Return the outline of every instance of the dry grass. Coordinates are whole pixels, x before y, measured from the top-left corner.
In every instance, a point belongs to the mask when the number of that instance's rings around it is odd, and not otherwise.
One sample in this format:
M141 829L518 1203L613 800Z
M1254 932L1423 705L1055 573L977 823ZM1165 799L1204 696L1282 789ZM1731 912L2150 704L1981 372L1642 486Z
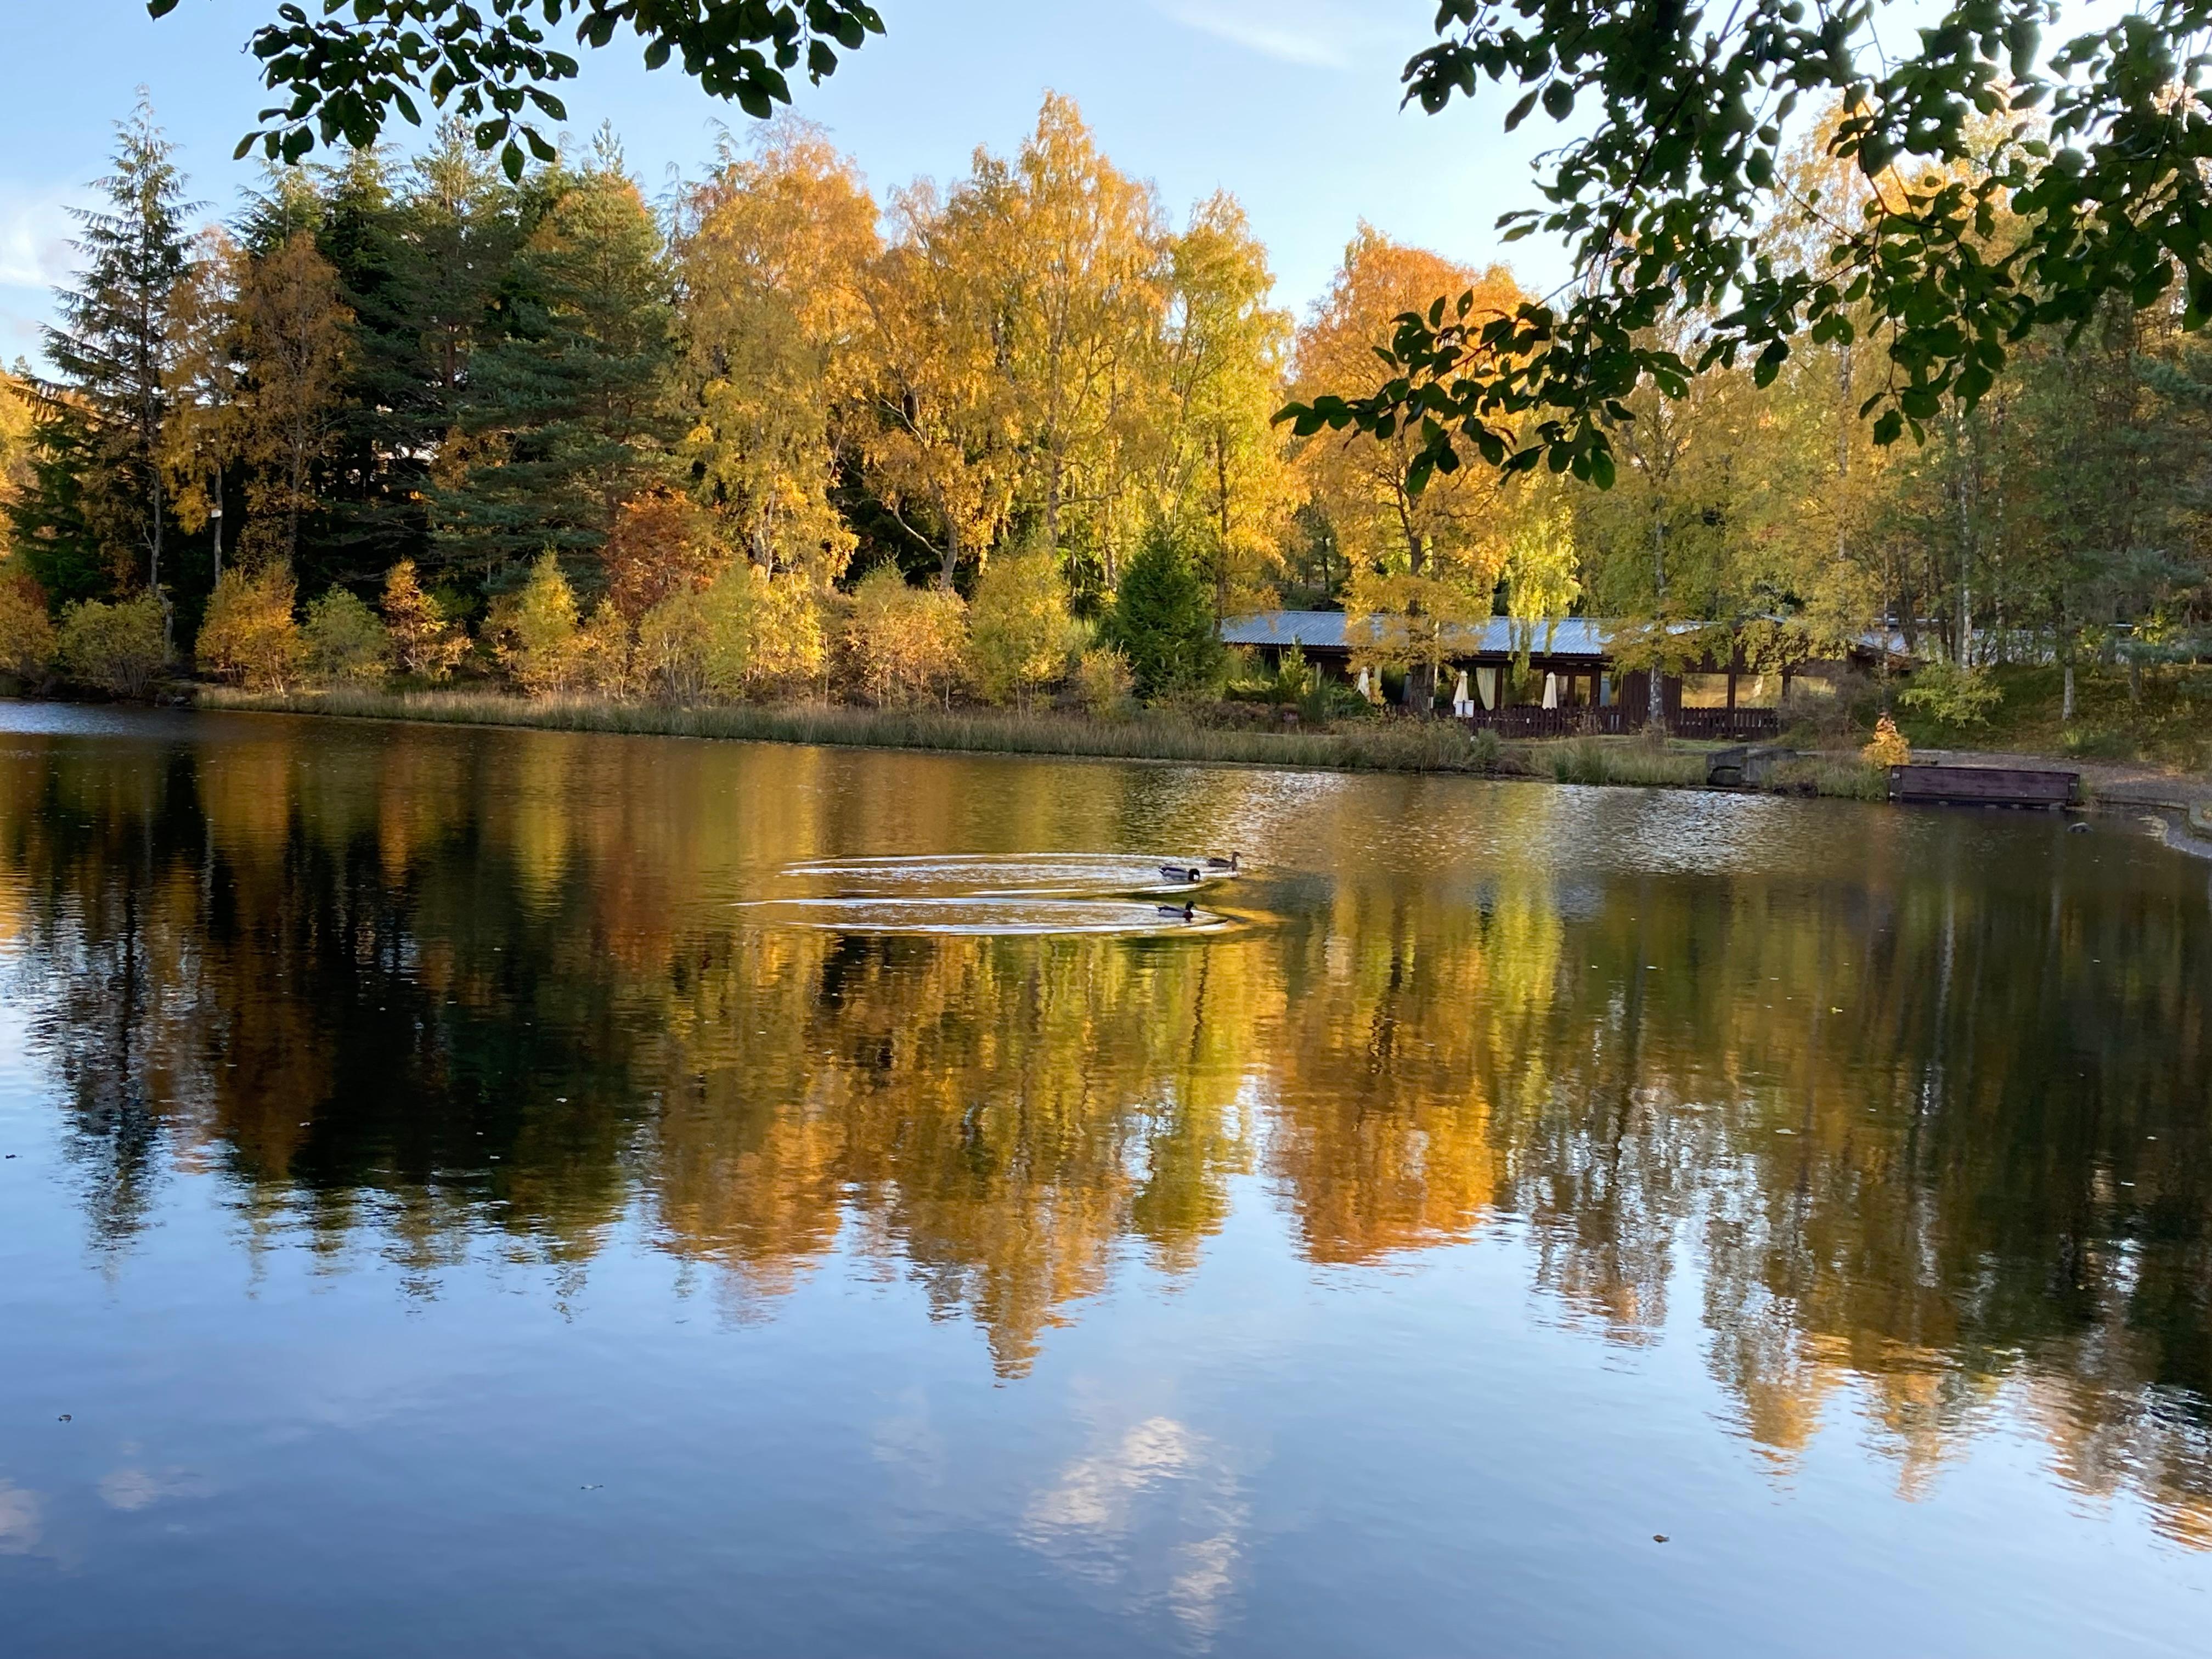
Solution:
M1706 747L1654 744L1641 738L1588 738L1537 743L1505 743L1447 720L1358 720L1331 730L1278 731L1213 727L1164 711L1124 721L1097 721L1056 711L1026 714L918 708L873 709L818 704L680 707L581 696L526 698L484 690L382 691L345 690L258 693L204 686L198 701L206 708L453 724L974 753L1024 754L1344 770L1530 777L1567 783L1697 788L1705 781ZM1882 799L1886 783L1880 770L1851 762L1811 759L1786 763L1774 787L1781 792Z
M520 698L496 693L453 690L398 693L348 690L252 693L208 687L199 696L203 708L430 722L975 753L1015 753L1374 771L1487 773L1500 769L1504 759L1494 745L1479 745L1462 727L1450 722L1361 722L1338 731L1288 732L1212 729L1164 714L1119 722L1098 722L1068 714L947 711L933 708L872 709L823 705L670 707L589 697Z

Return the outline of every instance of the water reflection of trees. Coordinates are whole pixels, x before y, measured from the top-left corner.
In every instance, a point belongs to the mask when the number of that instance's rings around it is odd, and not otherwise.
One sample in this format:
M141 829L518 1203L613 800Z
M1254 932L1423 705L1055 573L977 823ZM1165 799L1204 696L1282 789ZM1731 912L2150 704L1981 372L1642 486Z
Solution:
M1135 1250L1170 1273L1190 1270L1248 1170L1271 1180L1313 1261L1362 1263L1504 1225L1523 1231L1560 1314L1620 1342L1644 1341L1687 1294L1745 1434L1785 1466L1843 1399L1862 1412L1911 1490L2007 1395L2081 1491L2147 1492L2177 1538L2212 1539L2212 1128L2205 1114L2212 939L2201 890L2124 859L1954 872L1973 838L1931 839L1918 857L1740 881L1646 878L1560 890L1542 869L1401 868L1362 854L1375 803L1301 802L1304 832L1342 851L1329 875L1280 890L1279 925L1211 945L860 938L749 930L729 902L785 860L895 846L1062 846L1217 812L1249 831L1287 811L1255 781L1100 768L963 768L921 759L278 725L191 751L39 743L6 760L0 831L15 978L65 1091L88 1215L103 1248L127 1249L167 1168L207 1168L234 1182L250 1230L302 1229L333 1256L368 1243L429 1284L475 1240L580 1267L633 1214L673 1258L712 1266L734 1304L771 1298L840 1244L917 1278L940 1308L976 1319L1010 1375ZM1559 796L1498 791L1499 834L1544 837Z

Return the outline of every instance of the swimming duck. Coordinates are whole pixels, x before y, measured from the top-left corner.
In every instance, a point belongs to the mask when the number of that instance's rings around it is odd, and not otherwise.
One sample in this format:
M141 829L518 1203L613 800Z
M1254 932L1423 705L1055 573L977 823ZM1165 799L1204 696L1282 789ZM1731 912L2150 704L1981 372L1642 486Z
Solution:
M1236 872L1239 867L1240 854L1233 851L1225 860L1217 856L1208 856L1205 860L1206 866L1210 869Z
M1157 908L1163 915L1179 918L1186 922L1195 921L1195 902L1187 902L1181 907L1161 905Z
M1168 880L1174 882L1198 881L1202 872L1197 866L1180 866L1170 864L1165 864L1159 866L1161 875Z

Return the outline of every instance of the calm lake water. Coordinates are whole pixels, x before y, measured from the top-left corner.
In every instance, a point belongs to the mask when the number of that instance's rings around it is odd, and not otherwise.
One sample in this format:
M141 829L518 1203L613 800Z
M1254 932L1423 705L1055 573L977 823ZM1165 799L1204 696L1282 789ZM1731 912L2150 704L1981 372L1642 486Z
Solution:
M2116 825L1674 793L854 751L0 705L0 1646L14 1659L100 1656L1293 1656L2201 1654L2212 1617L2212 872ZM1187 895L1158 893L1162 858L1238 848L1252 867Z

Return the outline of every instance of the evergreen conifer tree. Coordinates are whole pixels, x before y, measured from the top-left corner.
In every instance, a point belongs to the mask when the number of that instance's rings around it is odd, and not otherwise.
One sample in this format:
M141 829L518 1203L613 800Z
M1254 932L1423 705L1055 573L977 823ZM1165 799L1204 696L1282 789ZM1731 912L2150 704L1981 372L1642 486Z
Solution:
M672 476L676 425L672 395L677 341L673 299L661 233L611 142L604 137L591 168L580 175L551 174L543 182L553 199L515 261L501 338L471 360L464 421L471 464L459 486L440 493L441 537L486 571L538 549L595 553L604 544L624 501Z
M1217 675L1222 655L1206 583L1167 524L1154 525L1123 572L1105 632L1127 659L1139 694L1150 697L1208 684Z
M100 465L90 420L82 408L57 398L46 398L35 404L26 484L6 503L12 551L56 606L104 596L113 591L112 574L86 501L86 483Z
M94 531L117 579L128 580L143 570L147 587L161 595L162 552L171 514L159 457L169 405L170 311L189 258L184 222L194 205L185 201L172 146L154 123L151 105L143 98L131 120L120 124L114 172L98 183L106 205L76 211L83 231L74 245L85 261L76 286L57 294L60 324L46 330L47 355L61 373L60 395L85 417L92 465L76 474L84 518Z

